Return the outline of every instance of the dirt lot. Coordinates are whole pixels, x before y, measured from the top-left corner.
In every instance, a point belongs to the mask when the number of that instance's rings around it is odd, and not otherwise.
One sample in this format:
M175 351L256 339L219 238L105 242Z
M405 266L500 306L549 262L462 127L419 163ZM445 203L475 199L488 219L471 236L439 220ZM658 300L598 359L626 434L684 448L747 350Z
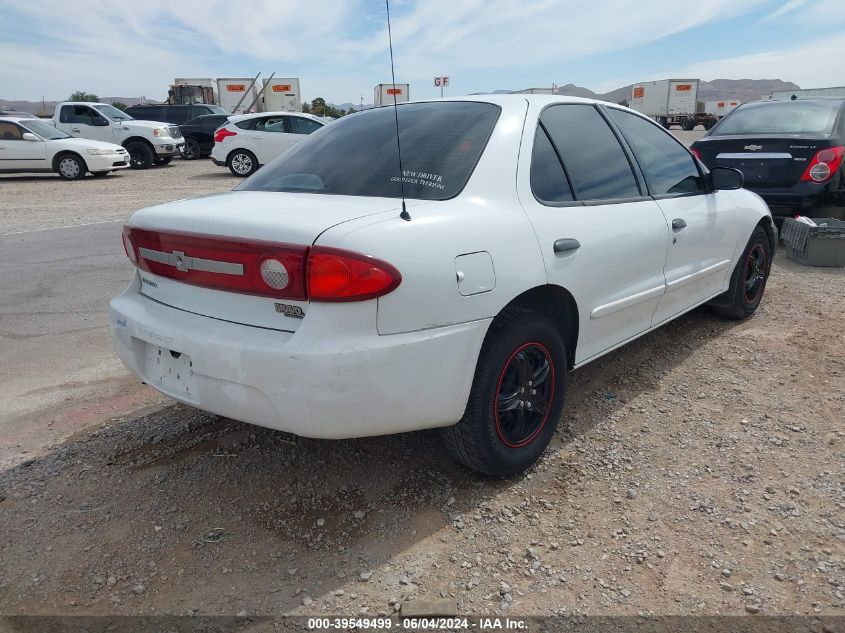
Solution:
M135 210L147 206L203 194L229 190L242 181L230 174L228 169L214 166L210 161L185 161L177 159L169 165L144 171L121 170L103 178L87 177L81 181L67 182L52 174L22 175L0 175L0 233L11 233L65 226L124 220Z
M414 598L452 598L464 614L800 614L845 615L845 351L840 334L845 301L845 272L839 269L809 269L790 262L779 251L763 302L755 317L740 323L724 321L700 309L572 374L564 420L546 456L529 474L506 481L482 479L450 463L435 432L342 442L308 440L239 423L172 404L88 423L61 445L41 451L0 475L0 614L388 614ZM78 201L57 197L42 203L44 225L110 219L108 213L78 212ZM166 173L187 174L210 189L231 187L234 181L208 163L179 164ZM19 217L7 200L32 200L27 179L12 185L1 179L3 228ZM168 194L144 173L129 205ZM35 215L20 221L21 231L40 225L38 204L27 202ZM96 199L99 183L70 184ZM94 205L101 210L115 202L104 196ZM218 539L206 531L222 527Z

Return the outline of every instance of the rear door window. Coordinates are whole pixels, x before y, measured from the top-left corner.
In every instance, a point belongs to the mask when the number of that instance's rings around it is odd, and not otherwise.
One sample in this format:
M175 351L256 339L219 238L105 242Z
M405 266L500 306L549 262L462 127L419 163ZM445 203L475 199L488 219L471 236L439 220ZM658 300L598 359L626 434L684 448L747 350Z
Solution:
M344 117L328 126L318 134L311 134L238 186L238 190L291 191L343 195L400 198L403 185L406 198L429 200L446 200L459 194L472 174L499 117L500 108L494 104L466 101L415 103L377 108ZM403 172L400 177L395 116L399 121Z
M620 128L624 136L634 153L648 183L651 194L657 196L704 193L705 189L702 177L690 153L675 140L671 134L656 124L640 116L614 108L607 108L608 114Z
M272 116L270 117L264 117L259 119L256 123L254 129L256 131L279 133L284 133L289 131L286 124L286 119L289 117L279 116Z
M543 203L551 205L573 201L573 195L561 162L543 127L539 124L535 133L530 175L531 188L536 198Z
M572 186L576 199L584 201L626 199L640 197L641 193L631 165L618 139L603 117L593 105L563 104L548 107L542 112L540 120L561 157Z
M144 120L160 120L161 116L161 107L140 106L126 109L133 118Z
M191 106L185 105L175 105L164 109L167 118L164 121L177 124L185 122L191 118Z
M288 120L290 127L290 132L296 134L310 134L324 126L314 121L305 117L291 116Z

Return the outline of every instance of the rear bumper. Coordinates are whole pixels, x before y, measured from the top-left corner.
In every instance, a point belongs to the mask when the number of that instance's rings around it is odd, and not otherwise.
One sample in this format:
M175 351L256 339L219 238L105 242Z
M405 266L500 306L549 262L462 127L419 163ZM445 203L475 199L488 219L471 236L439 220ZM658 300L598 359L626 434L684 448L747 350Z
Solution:
M799 214L809 217L834 217L842 219L845 214L845 191L836 190L830 185L818 185L806 182L800 182L792 187L781 189L747 187L752 191L760 195L769 207L773 216L778 218L789 217Z
M304 328L309 316L295 333L241 325L201 316L163 305L138 294L137 276L127 292L111 301L109 320L116 351L128 368L151 386L180 401L223 416L308 437L343 438L388 434L451 425L463 415L482 342L489 324L487 320L418 332L385 336L376 334L374 317L371 335L339 335L336 321L322 331ZM190 356L193 368L194 391L190 396L156 383L147 367L147 346L163 347ZM317 317L316 321L329 324L329 320Z

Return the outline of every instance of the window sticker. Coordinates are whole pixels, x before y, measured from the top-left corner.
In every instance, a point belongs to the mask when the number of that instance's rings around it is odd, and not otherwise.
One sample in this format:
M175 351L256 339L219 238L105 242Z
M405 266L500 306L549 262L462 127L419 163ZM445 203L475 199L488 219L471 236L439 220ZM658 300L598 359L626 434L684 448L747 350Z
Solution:
M418 185L428 187L435 189L444 190L445 186L442 175L432 173L407 170L403 170L402 183L407 184ZM390 180L392 182L399 182L400 178L394 175Z

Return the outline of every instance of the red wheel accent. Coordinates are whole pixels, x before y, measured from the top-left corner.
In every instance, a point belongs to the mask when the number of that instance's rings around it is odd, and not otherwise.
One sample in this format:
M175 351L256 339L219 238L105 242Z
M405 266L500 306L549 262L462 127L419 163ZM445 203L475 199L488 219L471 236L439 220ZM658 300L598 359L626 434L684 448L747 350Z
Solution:
M495 394L494 415L496 431L500 441L509 448L521 448L531 443L541 432L548 420L551 410L555 392L555 372L554 363L548 349L540 342L529 342L522 345L513 352L505 363L499 377ZM550 390L545 400L545 410L539 425L525 438L514 442L508 439L503 431L498 402L504 380L515 358L522 352L529 348L535 348L540 351L547 361L549 369L547 379Z

